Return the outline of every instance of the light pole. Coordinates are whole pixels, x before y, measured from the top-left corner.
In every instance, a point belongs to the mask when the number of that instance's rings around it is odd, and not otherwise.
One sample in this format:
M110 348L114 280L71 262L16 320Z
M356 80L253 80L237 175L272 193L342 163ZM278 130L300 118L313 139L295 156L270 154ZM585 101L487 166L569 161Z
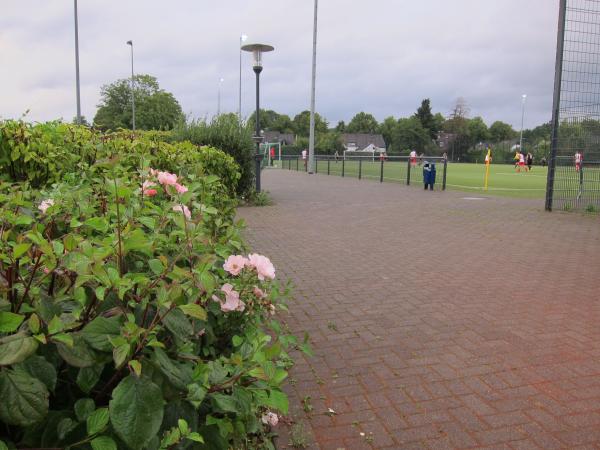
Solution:
M217 116L220 116L220 112L221 96L221 85L224 80L224 78L220 78L219 80L218 89L218 97L217 112Z
M314 160L315 132L315 93L316 71L316 59L317 37L317 20L318 0L314 0L314 15L313 38L312 72L311 91L311 100L309 142L309 149L308 172L309 174L313 174Z
M135 88L133 60L133 44L132 40L128 40L130 41L127 41L127 45L131 46L131 93L132 101L131 99L132 105L132 130L134 131L136 130L135 119L135 109L134 90Z
M81 113L80 92L80 86L79 63L79 56L78 33L78 17L77 0L74 0L74 11L75 33L75 52L76 74L76 107L77 111L76 120L77 124L81 125L82 121Z
M521 123L520 140L520 144L519 144L521 153L523 151L522 147L523 141L523 133L524 121L525 107L527 96L528 95L524 94L522 96L522 118Z
M239 91L238 114L238 118L241 122L242 115L241 117L241 108L242 86L242 43L246 41L248 37L244 34L243 33L240 37L239 61Z
M260 152L260 145L262 138L260 131L259 111L260 109L260 74L262 70L262 53L273 51L275 47L264 44L249 44L241 47L242 50L252 52L253 56L253 70L256 75L256 110L255 123L256 121L255 135L253 138L256 143L255 165L256 169L256 193L261 191L260 177L261 175L261 169L262 155Z

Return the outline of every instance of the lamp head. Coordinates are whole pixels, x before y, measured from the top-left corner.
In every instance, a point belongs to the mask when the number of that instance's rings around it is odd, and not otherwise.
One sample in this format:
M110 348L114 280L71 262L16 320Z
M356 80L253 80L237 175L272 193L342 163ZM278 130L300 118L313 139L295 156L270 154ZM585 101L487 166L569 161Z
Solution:
M132 40L130 40L126 42L126 44L132 46L133 45Z
M256 71L256 69L262 68L262 53L267 52L273 51L274 47L269 45L263 44L248 44L241 47L241 49L245 51L252 52L253 56L253 67Z

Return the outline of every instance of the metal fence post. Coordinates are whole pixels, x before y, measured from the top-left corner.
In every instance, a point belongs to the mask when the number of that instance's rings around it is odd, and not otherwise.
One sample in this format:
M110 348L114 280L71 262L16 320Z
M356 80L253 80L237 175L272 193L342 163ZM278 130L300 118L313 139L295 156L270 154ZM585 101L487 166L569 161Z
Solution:
M360 180L362 177L362 159L359 159L359 166L358 179Z
M328 157L327 164L327 175L330 175L330 161L331 161Z
M410 185L411 171L411 161L409 157L408 161L407 170L407 185Z
M444 159L443 176L443 181L442 190L446 190L447 171L447 159Z
M384 164L384 160L385 159L381 158L380 167L380 183L384 182L383 181Z
M345 177L345 157L342 161L342 168L341 177Z
M316 154L314 157L315 171L315 173L318 173L318 158Z
M299 171L299 157L297 157L296 162L296 171Z

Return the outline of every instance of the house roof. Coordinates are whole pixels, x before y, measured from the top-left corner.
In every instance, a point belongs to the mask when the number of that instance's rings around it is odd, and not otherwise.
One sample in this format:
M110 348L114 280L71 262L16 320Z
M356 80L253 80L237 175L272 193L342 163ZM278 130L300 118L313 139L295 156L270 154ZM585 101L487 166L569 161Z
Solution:
M264 131L264 142L274 143L275 142L280 142L286 145L290 145L295 143L295 135L290 133L281 133L277 131Z
M385 142L381 134L375 134L353 133L343 133L341 136L344 147L348 147L349 142L355 144L357 148L361 149L365 148L371 144L379 148L386 148Z

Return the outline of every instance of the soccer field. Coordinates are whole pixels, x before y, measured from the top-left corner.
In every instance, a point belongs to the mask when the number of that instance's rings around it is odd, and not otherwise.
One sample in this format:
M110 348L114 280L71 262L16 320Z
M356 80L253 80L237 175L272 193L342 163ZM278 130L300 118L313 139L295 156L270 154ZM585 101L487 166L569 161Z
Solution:
M481 164L455 163L448 163L446 187L450 190L458 190L472 193L522 198L544 198L546 185L547 167L534 166L531 172L516 172L514 166L509 164L491 164L488 191L484 190L485 165ZM406 183L407 165L406 161L386 161L384 165L384 182L391 182ZM381 167L379 161L362 160L361 178L379 181ZM355 161L344 161L344 176L357 178L359 173L359 163ZM411 184L419 186L422 182L422 167L418 166L411 170ZM330 175L342 176L342 162L330 161L329 166ZM443 170L443 165L438 163L437 168L436 189L441 189ZM319 160L317 164L317 172L321 174L327 173L327 161ZM296 161L283 161L283 168L295 170ZM302 164L300 160L298 168L302 171Z

